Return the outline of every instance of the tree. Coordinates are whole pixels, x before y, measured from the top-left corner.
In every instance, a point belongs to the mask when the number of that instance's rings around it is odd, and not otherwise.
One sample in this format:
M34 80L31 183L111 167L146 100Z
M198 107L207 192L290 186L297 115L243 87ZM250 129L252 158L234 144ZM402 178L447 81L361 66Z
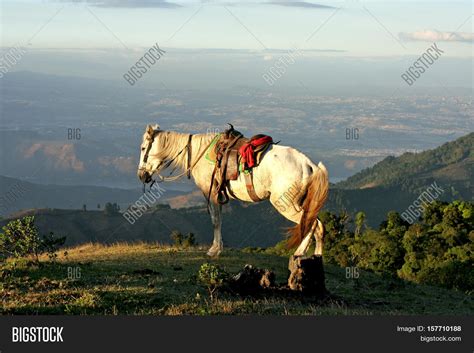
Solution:
M3 232L0 235L0 258L11 257L17 258L29 255L34 255L36 262L39 262L38 254L47 253L51 261L56 258L55 252L65 243L66 237L55 237L52 232L40 238L39 232L34 223L34 216L28 216L21 219L17 219L9 222L6 226L2 227Z
M436 201L425 207L419 222L410 225L396 212L392 211L388 213L378 230L363 229L364 217L362 212L356 213L354 232L349 229L350 219L345 211L338 215L328 212L322 212L318 215L325 227L326 236L324 246L325 260L343 267L353 266L379 273L394 275L406 280L468 291L474 289L474 203L465 201L454 201L450 203ZM279 249L276 245L274 252Z
M361 211L356 214L355 219L356 228L355 229L355 237L358 238L362 229L365 225L366 216L364 212Z
M171 240L172 239L175 246L179 247L182 245L183 241L183 235L180 231L176 230L173 230L170 236Z
M196 240L194 234L195 233L190 232L185 238L183 244L184 247L190 247L196 245Z
M451 203L437 202L430 205L426 208L422 218L423 222L409 227L402 239L402 243L405 253L403 266L397 271L399 277L419 283L423 283L464 290L470 290L474 289L473 260L474 247L473 242L474 236L471 211L473 207L473 203L462 201L455 201Z
M433 201L435 202L429 204L425 206L424 211L422 217L424 223L430 226L434 226L442 221L443 213L443 209L448 204L440 201Z
M41 243L37 228L34 225L34 216L28 216L21 219L17 219L9 222L6 226L2 227L3 232L0 235L0 254L4 257L21 257L32 254L38 259L39 248Z
M113 203L107 202L105 205L104 210L106 214L114 214L119 213L120 209L119 205L117 203Z
M324 225L325 231L324 251L325 257L328 261L344 267L353 265L353 259L348 247L354 244L354 235L347 227L350 220L348 213L343 211L338 215L325 211L324 211L319 214L319 218Z

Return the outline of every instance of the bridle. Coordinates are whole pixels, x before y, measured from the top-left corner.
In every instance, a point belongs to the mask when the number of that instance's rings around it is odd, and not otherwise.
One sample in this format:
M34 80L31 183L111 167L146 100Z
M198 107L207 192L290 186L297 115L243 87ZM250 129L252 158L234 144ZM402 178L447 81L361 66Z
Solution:
M191 158L191 151L192 145L191 143L193 134L189 134L188 141L184 148L178 152L178 154L169 160L165 160L161 161L159 165L154 170L150 172L150 178L154 174L161 169L165 169L169 167L186 149L187 151L187 167L186 169L188 178L189 180L191 176L190 172L191 172L190 166ZM139 170L146 170L146 164L148 160L150 151L154 142L154 138L159 133L156 130L151 137L147 137L148 143L143 159L143 166L139 167ZM166 177L162 177L159 173L158 175L163 182ZM170 174L170 175L174 172L174 168ZM162 168L163 163L164 167Z
M149 172L150 178L144 184L144 189L146 183L151 181L150 189L156 181L160 182L169 181L174 181L180 178L186 174L189 180L191 177L191 172L194 167L203 156L209 147L213 142L215 138L211 140L209 144L198 157L191 165L192 144L192 140L193 134L189 134L187 143L184 148L179 151L172 159L166 161L164 160L160 162L160 163L153 171ZM173 169L168 176L163 176L158 173L161 169L165 169L169 167L186 149L187 153L187 166L185 171L179 175L173 176L172 175L176 168ZM146 164L148 160L149 154L153 144L155 136L157 135L159 131L155 131L151 137L147 137L148 143L143 159L143 167L139 167L138 170L146 170ZM155 174L158 176L158 180L151 177Z

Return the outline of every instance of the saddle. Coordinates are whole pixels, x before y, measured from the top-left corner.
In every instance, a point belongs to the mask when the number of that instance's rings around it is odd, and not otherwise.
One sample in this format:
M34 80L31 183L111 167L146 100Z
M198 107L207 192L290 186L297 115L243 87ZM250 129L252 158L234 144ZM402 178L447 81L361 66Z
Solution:
M237 179L241 172L245 176L247 191L252 200L256 202L261 200L257 195L253 185L252 168L258 166L268 148L274 143L271 137L266 135L256 135L251 138L246 138L232 126L216 137L215 143L211 145L206 158L215 164L212 176L208 197L208 203L211 199L214 203L226 204L229 200L229 194L233 197L237 199L230 188L229 181Z

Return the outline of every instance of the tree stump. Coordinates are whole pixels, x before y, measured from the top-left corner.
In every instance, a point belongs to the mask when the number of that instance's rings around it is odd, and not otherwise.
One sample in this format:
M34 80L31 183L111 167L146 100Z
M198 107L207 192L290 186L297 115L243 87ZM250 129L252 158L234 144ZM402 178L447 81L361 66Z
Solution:
M308 258L304 258L300 256L290 256L288 268L290 272L290 275L288 279L288 285L290 289L301 292L304 294L316 295L320 296L324 295L326 291L325 284L325 280L322 256L314 255Z

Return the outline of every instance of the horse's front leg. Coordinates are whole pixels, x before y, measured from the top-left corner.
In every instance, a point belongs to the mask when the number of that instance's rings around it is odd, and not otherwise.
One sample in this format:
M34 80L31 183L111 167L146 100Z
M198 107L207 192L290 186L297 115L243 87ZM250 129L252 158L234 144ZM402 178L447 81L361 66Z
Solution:
M215 204L211 202L209 205L209 209L213 226L214 234L214 238L213 243L210 249L208 250L207 255L213 257L217 257L223 250L223 244L221 232L222 218L222 206L219 204Z

